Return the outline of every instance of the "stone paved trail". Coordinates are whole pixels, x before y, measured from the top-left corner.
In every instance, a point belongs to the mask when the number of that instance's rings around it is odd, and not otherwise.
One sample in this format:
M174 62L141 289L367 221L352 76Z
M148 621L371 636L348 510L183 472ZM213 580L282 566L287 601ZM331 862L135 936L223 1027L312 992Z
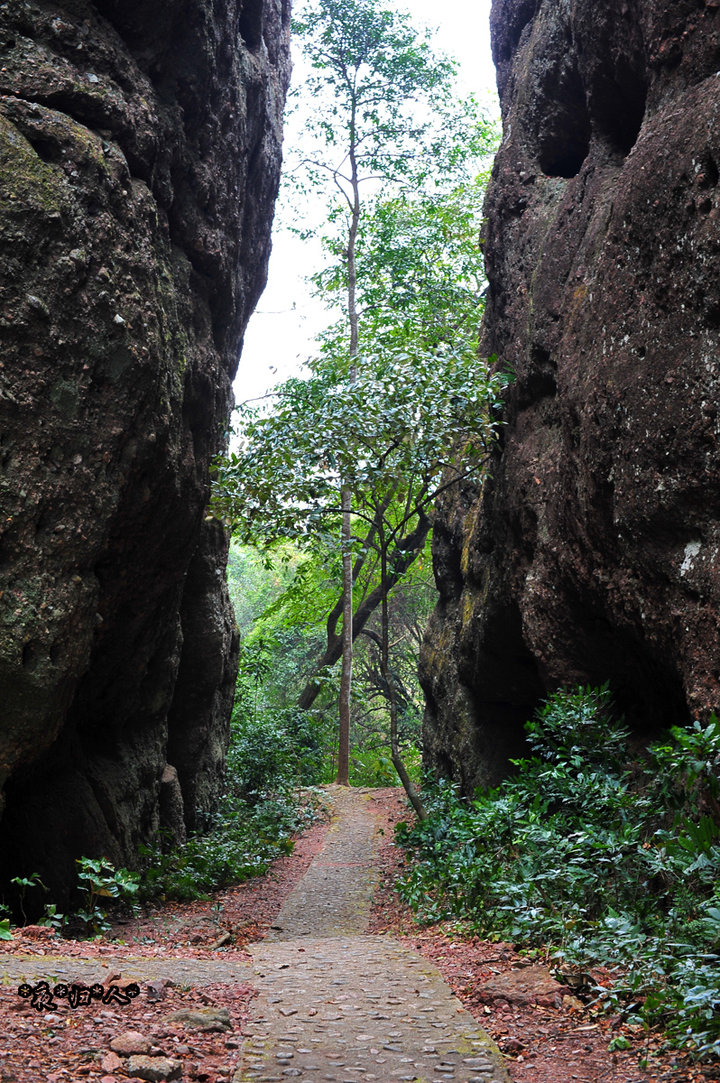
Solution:
M376 819L369 808L369 792L332 786L333 818L322 848L303 877L290 894L275 921L268 939L285 941L306 936L330 937L359 934L367 931L373 894L377 879L374 863L375 853Z
M162 977L197 986L214 982L251 983L257 990L233 1083L287 1083L294 1078L309 1083L411 1083L511 1083L497 1047L463 1008L432 964L391 937L366 935L376 875L374 868L378 824L369 804L371 792L330 787L334 817L321 850L283 905L268 939L249 947L253 962L234 958L174 959L171 952L162 955ZM158 977L159 958L121 957L114 951L111 961L54 955L8 955L0 958L0 983L42 980L101 981L103 967L122 967L123 979L152 980Z
M276 920L271 937L249 949L253 958L253 984L258 990L233 1083L284 1083L292 1079L328 1083L412 1081L419 1083L510 1083L498 1049L456 998L433 965L389 936L365 936L375 879L373 865L376 825L367 791L333 789L334 819L321 852L288 898Z
M109 962L102 958L86 958L48 953L41 955L14 954L0 957L0 984L15 985L21 982L33 983L45 979L52 985L58 982L91 984L97 981L102 982L106 975L121 970L123 981L151 982L161 977L177 983L198 986L215 983L246 983L252 981L253 971L247 961L228 958L188 959L175 959L165 954L161 957L144 957L115 953Z

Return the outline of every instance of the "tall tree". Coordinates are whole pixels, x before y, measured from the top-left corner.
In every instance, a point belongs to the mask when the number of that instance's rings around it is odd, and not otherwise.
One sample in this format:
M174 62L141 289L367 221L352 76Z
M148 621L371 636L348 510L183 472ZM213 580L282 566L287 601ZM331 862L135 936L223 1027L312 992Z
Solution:
M365 595L356 606L352 630L357 636L378 606L382 606L381 662L385 684L391 691L390 705L393 759L405 785L397 746L397 714L387 652L388 622L386 599L424 548L436 499L449 487L481 480L495 431L494 408L500 401L507 378L479 360L460 335L454 343L416 344L412 353L364 354L363 363L352 379L346 362L325 354L312 362L310 378L289 380L280 387L271 411L245 411L240 446L218 468L215 495L215 511L231 523L239 540L259 544L290 537L311 546L335 534L343 509L339 494L344 484L353 494L353 575L357 582L374 552L380 559L380 581L367 578ZM340 655L340 639L335 630L343 598L328 616L328 645L319 665L330 665ZM301 696L301 706L309 706L317 689L312 682Z
M299 91L306 103L310 103L303 141L313 148L303 156L302 183L334 193L328 216L335 230L326 240L328 249L340 259L339 268L345 294L345 329L350 383L356 378L360 351L360 314L358 308L356 251L364 205L360 186L423 184L430 172L444 167L448 147L457 159L459 146L467 155L470 132L465 131L465 143L451 139L465 110L451 107L453 63L432 53L427 39L414 30L407 16L377 6L373 0L321 0L303 8L293 24L310 70ZM338 782L347 785L353 645L353 561L351 549L352 490L346 478L340 479L343 586L342 611L342 674L339 705L339 739Z

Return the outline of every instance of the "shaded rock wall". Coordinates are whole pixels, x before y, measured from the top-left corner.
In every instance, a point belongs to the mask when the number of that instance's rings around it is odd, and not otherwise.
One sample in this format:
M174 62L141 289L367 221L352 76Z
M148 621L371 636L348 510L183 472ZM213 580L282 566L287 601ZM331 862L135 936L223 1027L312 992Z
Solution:
M160 826L162 777L168 760L178 774L187 825L217 797L225 750L234 671L235 629L224 582L226 544L218 525L204 522L210 460L222 444L231 406L231 383L246 322L263 285L280 160L281 116L288 76L289 4L284 0L7 0L0 5L0 449L0 780L6 800L0 831L3 875L36 870L58 891L71 881L75 856L103 854L124 863ZM177 831L177 791L162 806L172 808Z
M429 762L471 786L497 780L522 742L521 724L544 694L563 683L609 681L631 725L645 730L687 721L720 707L720 184L720 3L716 0L494 0L491 22L505 132L487 198L487 269L490 284L483 347L513 366L518 376L507 403L502 447L484 495L468 492L443 507L435 538L436 573L442 597L422 657L422 680L428 699L425 733Z

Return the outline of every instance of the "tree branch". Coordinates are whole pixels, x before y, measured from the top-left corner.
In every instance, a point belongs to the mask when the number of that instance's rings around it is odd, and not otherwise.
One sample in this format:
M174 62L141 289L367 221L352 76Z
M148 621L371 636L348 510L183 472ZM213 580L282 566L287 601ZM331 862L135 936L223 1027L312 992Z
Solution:
M411 566L424 547L432 521L421 510L418 525L407 537L397 542L393 552L394 559L388 562L391 566L387 578L387 589L389 593ZM383 589L382 584L372 590L358 607L353 618L353 640L363 631L369 619L382 601ZM329 642L322 656L316 666L316 673L336 663L340 657L341 643L338 636L337 641ZM298 706L302 709L310 709L321 688L312 677L306 684L298 700Z

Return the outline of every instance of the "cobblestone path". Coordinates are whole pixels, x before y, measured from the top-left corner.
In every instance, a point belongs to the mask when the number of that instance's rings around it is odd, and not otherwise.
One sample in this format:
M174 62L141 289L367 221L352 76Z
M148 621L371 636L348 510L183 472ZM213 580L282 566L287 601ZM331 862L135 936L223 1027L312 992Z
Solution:
M369 804L370 792L330 787L334 816L322 849L280 910L269 938L248 948L253 960L230 958L174 959L171 952L152 958L113 954L112 960L55 955L7 955L0 958L0 983L103 980L103 968L122 968L123 979L154 980L161 969L162 977L186 984L249 983L257 989L232 1083L288 1083L293 1080L316 1083L511 1083L496 1046L458 1001L433 965L392 937L366 935L375 883L376 821Z
M254 974L251 980L260 993L254 1003L234 1083L288 1083L292 1078L312 1083L348 1083L410 1081L421 1083L510 1083L496 1046L454 996L438 972L430 963L389 936L365 936L375 879L373 868L375 820L368 806L369 794L358 790L333 790L335 818L321 851L278 915L271 939L251 947Z
M364 933L367 929L372 899L377 877L373 864L375 852L376 819L368 807L369 792L332 786L333 818L320 853L286 900L266 940L289 940L306 936L331 937Z
M253 981L253 970L248 962L227 957L212 959L175 959L165 953L162 957L144 957L115 954L111 962L98 958L87 958L49 954L39 955L12 954L0 957L0 984L16 985L22 982L34 983L46 979L51 985L58 982L72 983L76 981L88 984L104 980L105 972L114 973L121 969L123 981L150 982L162 977L178 984L197 985L231 982L244 983Z

